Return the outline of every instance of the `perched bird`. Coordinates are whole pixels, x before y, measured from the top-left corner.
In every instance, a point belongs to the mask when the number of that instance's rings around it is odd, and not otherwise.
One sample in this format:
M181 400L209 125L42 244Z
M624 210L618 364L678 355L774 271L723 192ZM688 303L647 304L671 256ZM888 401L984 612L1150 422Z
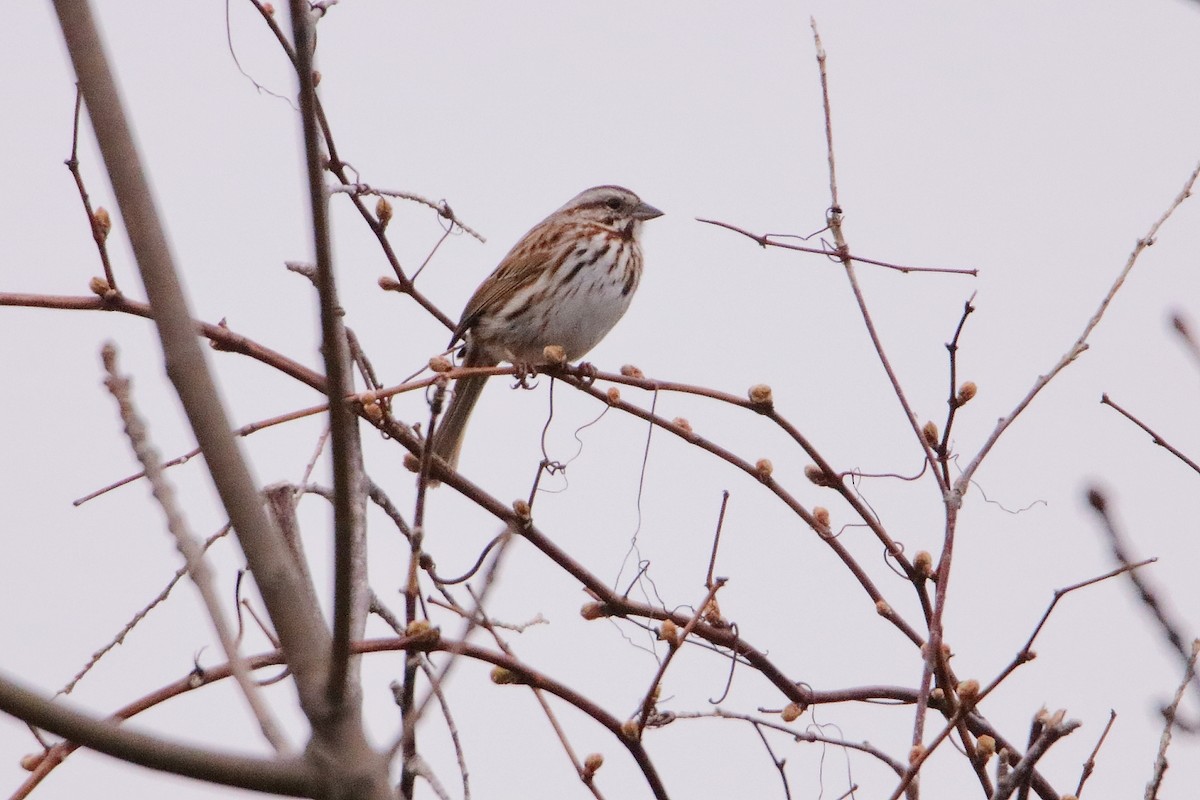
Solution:
M600 341L625 313L641 277L643 259L639 239L643 222L663 215L632 192L619 186L600 186L583 191L526 233L469 299L449 345L466 340L464 367L494 366L503 361L526 366L546 364L545 347L560 345L568 362L581 358ZM458 379L448 408L433 434L433 453L455 468L466 424L488 376L471 376Z

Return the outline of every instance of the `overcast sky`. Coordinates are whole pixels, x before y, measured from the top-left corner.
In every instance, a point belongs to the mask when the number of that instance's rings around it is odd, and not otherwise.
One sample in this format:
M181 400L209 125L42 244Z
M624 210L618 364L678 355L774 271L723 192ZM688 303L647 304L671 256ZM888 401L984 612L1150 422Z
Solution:
M884 346L920 419L944 420L948 378L945 346L972 294L959 378L977 382L979 395L957 417L955 450L967 458L1080 332L1140 237L1200 160L1200 6L1178 0L1043 3L458 2L441 5L344 0L319 25L319 84L341 154L369 184L445 200L488 241L452 236L430 262L418 285L451 316L524 231L581 189L600 183L624 184L667 213L645 226L646 276L626 318L588 358L606 371L633 362L651 376L741 393L771 383L778 406L839 469L915 474L921 453L877 361L841 269L819 256L760 249L751 240L694 221L711 217L757 231L811 234L831 201L810 15L819 23L828 55L842 208L854 253L907 265L977 268L980 276L901 274L862 266L859 276ZM989 681L1016 653L1056 589L1111 570L1112 562L1082 494L1094 481L1108 490L1137 556L1161 560L1146 572L1193 637L1200 622L1200 477L1099 401L1105 391L1193 458L1200 457L1200 371L1170 330L1171 312L1200 324L1200 203L1184 204L1144 256L1091 340L1091 348L1053 383L1007 433L978 474L961 518L946 624L959 677ZM103 386L98 350L113 339L157 442L169 458L194 446L166 382L151 325L110 314L0 308L0 669L53 693L160 590L180 563L142 484L74 509L70 501L136 470ZM294 89L278 45L248 6L133 1L95 3L197 317L232 328L314 367L319 364L312 287L282 267L310 258ZM921 664L824 545L753 480L633 419L609 412L538 508L539 521L574 557L605 578L630 575L631 540L665 604L698 603L722 489L732 491L717 572L730 578L720 604L742 633L797 678L821 690L882 683L915 686ZM1065 709L1084 726L1055 747L1041 769L1064 794L1114 708L1120 716L1099 758L1086 795L1096 799L1141 796L1161 730L1157 706L1170 698L1182 671L1125 581L1104 583L1065 598L1040 636L1036 658L986 701L984 714L1022 744L1041 705ZM74 79L48 3L12 3L0 28L0 292L87 295L88 280L102 271L68 170ZM511 637L518 654L625 717L632 715L657 665L634 630L577 616L586 596L527 544L513 546L493 601L497 618L518 622L543 614L551 623ZM489 685L485 669L463 666L453 694L477 796L582 797L585 794L526 692ZM375 281L390 268L345 197L334 196L334 253L348 320L387 384L399 383L445 346L446 332ZM198 650L201 664L222 661L190 586L181 586L72 695L104 713L187 673ZM673 797L783 796L779 776L750 728L726 721L680 721L647 737ZM527 495L539 455L548 381L532 393L487 388L464 446L460 469L503 500ZM749 459L775 462L776 474L803 503L830 507L836 529L850 509L801 473L809 460L758 418L710 402L662 394L656 408ZM265 751L227 685L197 692L139 718L139 725L186 740ZM77 754L37 790L44 799L120 791L126 797L229 797L99 757ZM262 366L231 354L212 353L234 421L245 424L319 402L319 397ZM909 552L940 549L943 515L935 484L867 480L861 492ZM470 565L496 524L445 489L432 499L430 546L447 573ZM911 709L824 707L799 721L905 758ZM261 433L246 442L262 483L300 479L321 429L312 419ZM774 739L797 797L838 797L848 788L846 756ZM576 750L607 756L600 785L609 798L650 795L621 748L595 724L564 710ZM722 693L728 662L689 652L668 674L662 708L693 711ZM79 147L92 201L115 212L111 249L121 286L143 297L118 214L86 124ZM390 238L406 267L419 265L442 232L428 208L398 202ZM397 656L368 660L365 691L372 733L386 743L397 730L386 682L400 672ZM593 401L555 386L555 424L548 445L564 461L577 450L575 431L603 410ZM384 519L372 519L372 585L397 605L404 550ZM202 536L223 522L198 460L174 471L194 528ZM368 434L368 468L408 514L412 482L398 448ZM894 577L861 527L842 538L910 621L920 617L906 584ZM924 780L927 797L963 797L979 790L953 751L942 753ZM0 793L22 781L19 755L36 749L25 727L0 717ZM1164 796L1188 796L1200 785L1196 739L1178 739ZM723 708L780 707L780 696L745 670ZM849 758L860 797L886 797L895 784L887 771L858 755ZM309 498L303 507L310 550L325 581L327 508ZM458 787L443 726L432 717L421 747L451 787ZM213 550L228 589L241 562L231 542ZM398 399L395 412L408 422L427 414L419 396ZM268 694L289 720L297 720L286 685Z

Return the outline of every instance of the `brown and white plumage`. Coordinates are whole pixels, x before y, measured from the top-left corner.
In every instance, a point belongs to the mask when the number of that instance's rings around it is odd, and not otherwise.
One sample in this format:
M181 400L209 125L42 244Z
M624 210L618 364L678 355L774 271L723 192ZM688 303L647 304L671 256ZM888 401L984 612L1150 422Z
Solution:
M467 340L463 366L493 366L503 361L527 365L545 364L544 347L559 345L570 362L584 356L608 333L625 312L641 277L642 257L639 240L642 223L663 213L640 200L635 193L618 186L600 186L585 190L526 233L470 298L449 344ZM486 375L458 379L451 402L434 435L434 453L455 467L466 423L486 381Z

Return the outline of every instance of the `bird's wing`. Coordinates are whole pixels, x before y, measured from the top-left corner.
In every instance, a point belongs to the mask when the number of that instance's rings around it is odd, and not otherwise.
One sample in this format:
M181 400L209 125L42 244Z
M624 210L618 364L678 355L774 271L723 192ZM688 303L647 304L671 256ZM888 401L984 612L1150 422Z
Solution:
M548 259L545 247L540 246L535 231L531 231L501 262L494 272L481 284L470 298L454 331L451 346L461 339L483 315L496 309L534 280L546 269Z

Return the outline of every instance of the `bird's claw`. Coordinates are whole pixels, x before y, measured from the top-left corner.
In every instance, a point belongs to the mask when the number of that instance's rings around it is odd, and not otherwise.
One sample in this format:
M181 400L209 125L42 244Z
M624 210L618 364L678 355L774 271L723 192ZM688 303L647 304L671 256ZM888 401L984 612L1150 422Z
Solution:
M576 368L577 374L583 386L590 386L594 384L598 375L598 369L590 362L580 362Z
M527 363L514 363L514 384L512 388L533 389L537 383L531 383L531 379L535 378L537 374L535 365Z

